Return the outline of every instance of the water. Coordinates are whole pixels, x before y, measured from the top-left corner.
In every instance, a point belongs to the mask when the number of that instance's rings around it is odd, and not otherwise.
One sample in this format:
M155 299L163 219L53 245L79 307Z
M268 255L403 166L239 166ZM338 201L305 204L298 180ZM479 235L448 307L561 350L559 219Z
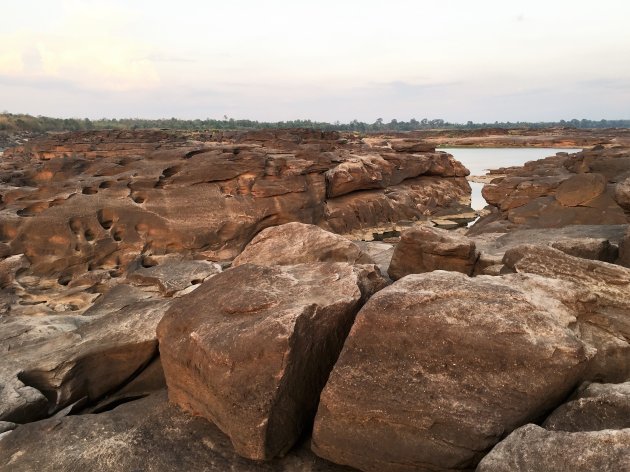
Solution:
M572 153L581 151L581 149L539 148L533 148L440 148L439 151L445 151L451 154L468 168L472 175L485 175L488 170L502 167L519 166L523 165L525 162L540 159L554 155L558 152L563 152ZM478 210L484 208L487 204L481 194L481 190L484 184L472 182L469 182L472 189L472 201L471 205L473 209Z

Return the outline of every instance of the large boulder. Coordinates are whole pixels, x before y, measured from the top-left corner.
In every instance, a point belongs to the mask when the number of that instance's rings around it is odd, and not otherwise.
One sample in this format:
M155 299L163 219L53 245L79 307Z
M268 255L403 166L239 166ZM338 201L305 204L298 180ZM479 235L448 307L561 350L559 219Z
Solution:
M409 275L374 295L359 313L337 363L322 393L313 433L313 450L322 457L366 471L421 471L470 469L508 432L545 414L560 403L577 385L592 354L571 328L575 321L571 312L560 300L577 296L569 284L535 276L470 277L454 272L435 271L431 273Z
M236 266L248 263L259 265L289 265L316 262L346 262L352 264L374 264L374 260L356 244L346 238L324 230L316 226L301 223L293 222L263 230L253 239L239 256L234 260L232 265Z
M321 390L338 356L356 313L367 296L383 287L385 283L375 266L354 266L344 263L321 263L289 266L264 267L246 264L228 270L214 277L191 294L176 301L159 325L157 330L170 400L193 414L203 416L214 423L229 436L238 454L252 459L267 460L287 452L313 418Z
M400 241L395 248L388 271L390 277L395 280L410 274L415 274L439 270L444 270L460 272L468 275L472 274L477 257L475 242L465 236L445 230L426 226L420 226L402 232Z
M511 433L508 437L494 448L480 463L477 472L598 472L617 472L630 470L630 429L583 432L568 432L548 431L533 424L528 424Z
M168 403L164 392L140 400L129 402L99 414L69 416L41 421L21 426L0 439L0 469L15 472L99 471L104 472L136 471L163 472L206 472L210 471L267 472L340 472L349 470L318 458L308 450L308 444L302 445L283 458L266 464L249 461L236 454L227 437L213 424L180 411L177 407Z
M573 257L551 247L530 245L522 245L506 251L503 260L506 267L519 273L535 274L569 282L580 288L583 295L577 298L582 301L574 306L580 330L582 339L597 349L597 355L592 359L586 379L607 382L621 382L630 379L630 270L619 265Z
M601 195L605 192L607 182L605 177L600 174L589 173L587 174L577 174L563 181L556 190L555 197L558 202L564 206L573 207L584 204L589 201Z
M545 421L543 425L546 429L572 432L583 431L597 431L607 429L619 429L630 428L630 382L618 384L606 384L592 383L584 386L566 403L557 408Z

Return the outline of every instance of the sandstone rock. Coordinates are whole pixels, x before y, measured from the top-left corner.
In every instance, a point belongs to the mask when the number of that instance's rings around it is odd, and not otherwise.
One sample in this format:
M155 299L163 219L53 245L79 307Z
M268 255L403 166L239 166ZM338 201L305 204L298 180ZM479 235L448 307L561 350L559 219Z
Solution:
M320 392L337 357L363 299L385 285L374 266L353 266L343 263L320 263L266 267L245 264L228 270L214 277L191 294L175 302L158 327L161 357L165 371L170 400L192 413L209 419L228 435L239 454L252 459L267 460L287 452L313 417Z
M529 273L572 282L584 292L575 300L580 302L576 307L576 315L580 326L582 339L596 348L598 352L591 364L586 378L590 380L613 382L626 381L630 376L630 307L630 269L603 262L587 260L571 256L550 247L527 245L509 249L505 254L503 261L505 265L519 273Z
M603 384L593 383L585 386L566 403L557 408L543 423L543 427L550 430L575 432L580 431L593 431L630 428L630 382L618 384Z
M13 344L8 344L0 368L0 419L20 423L45 417L83 398L94 401L122 385L145 366L157 354L156 326L169 305L169 301L128 298L118 310L112 309L107 296L101 302L93 307L90 321L82 324L75 329L68 328L48 337L35 333L26 333L33 341L23 342L15 348L10 348ZM15 343L11 338L6 343Z
M340 134L303 130L271 130L267 132L210 133L190 136L181 133L142 131L104 131L58 135L29 142L27 146L7 152L0 164L0 181L5 182L0 190L0 242L3 252L27 254L36 275L62 273L71 280L89 271L106 270L118 275L140 254L201 253L208 260L232 260L257 233L268 227L295 221L318 225L343 233L404 219L423 218L446 208L469 207L470 188L463 177L467 169L444 152L393 151L388 147L374 147L359 140L340 140ZM336 187L347 171L355 182L347 188Z
M614 472L630 470L630 429L586 432L563 432L549 431L529 423L515 431L499 444L482 460L477 469L478 472L589 472L593 471L604 472Z
M256 472L341 472L349 469L329 463L314 456L304 444L292 451L284 458L265 464L249 461L238 456L234 451L229 440L215 425L200 418L196 418L182 412L167 402L165 393L123 404L110 411L95 415L78 415L41 421L21 426L0 441L0 469L16 472L96 471L109 472L131 471L192 472L221 471Z
M615 189L615 199L620 206L626 211L630 211L630 176L624 180L616 184Z
M494 179L482 189L482 193L488 202L500 211L479 219L468 234L479 234L487 232L509 231L516 228L557 228L569 225L604 225L627 224L630 220L624 210L624 179L630 177L630 159L627 155L628 146L624 145L617 147L600 146L571 155L564 153L528 163L521 167L516 167L500 170L504 175Z
M460 272L468 275L472 274L477 256L474 242L468 238L459 234L436 228L426 227L417 227L404 231L401 235L401 239L394 251L388 273L391 278L395 280L409 274L429 272L435 270L444 270Z
M625 235L619 244L619 256L616 263L625 267L630 268L630 226Z
M603 194L606 189L606 180L604 176L600 174L578 174L569 178L561 183L556 190L555 197L558 202L564 206L572 207L581 205Z
M488 450L508 432L540 416L559 404L577 384L591 354L571 329L575 319L569 309L557 298L576 296L568 284L534 276L468 277L460 273L437 271L432 273L407 276L373 296L360 311L321 397L313 434L313 450L322 457L367 471L456 470L472 468Z
M172 296L177 292L198 284L222 271L220 265L205 261L183 261L174 261L150 267L142 267L129 274L127 278L130 282L140 285L150 285L158 287L163 296L169 297Z
M345 238L322 229L316 226L294 222L265 229L256 236L233 262L233 267L248 263L259 265L287 265L316 262L347 262L351 264L374 264L373 259L354 243Z

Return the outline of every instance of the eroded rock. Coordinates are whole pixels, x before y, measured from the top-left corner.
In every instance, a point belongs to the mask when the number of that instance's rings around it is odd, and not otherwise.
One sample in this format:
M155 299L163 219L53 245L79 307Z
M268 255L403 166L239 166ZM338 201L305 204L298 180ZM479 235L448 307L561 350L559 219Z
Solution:
M548 431L531 423L511 433L505 440L500 443L482 460L477 469L478 472L537 472L541 471L556 472L589 472L593 471L604 472L616 472L630 469L630 429L570 433L572 432Z
M357 245L353 242L343 237L324 230L316 226L294 222L265 229L256 236L233 262L233 266L249 263L260 265L290 265L317 262L346 262L352 264L374 264L374 260Z
M592 353L571 328L575 321L571 311L558 297L575 297L569 284L535 276L469 277L459 273L436 271L431 273L409 275L374 295L359 313L338 360L322 393L313 434L313 450L322 457L367 471L457 470L473 468L484 454L508 432L544 414L559 404L578 384Z
M424 226L410 229L403 232L400 241L395 248L388 271L390 277L395 280L409 274L429 272L435 270L444 270L460 272L471 276L477 258L477 254L474 241L462 235L445 230Z
M207 418L229 435L237 453L252 459L267 460L287 452L295 442L314 415L320 392L337 357L356 314L366 296L383 287L385 283L374 266L352 266L342 262L267 267L244 264L226 271L216 276L189 295L175 302L158 327L161 357L165 371L170 400L192 413Z
M0 440L0 469L17 472L98 471L106 472L141 471L179 472L183 470L194 472L218 471L259 472L341 472L350 470L318 458L310 452L307 445L302 445L285 457L269 463L252 462L242 458L235 452L228 438L213 424L203 419L190 416L168 403L165 393L126 403L110 411L95 415L79 415L41 421L19 427Z
M549 430L574 432L581 431L597 431L611 429L621 429L630 428L630 382L618 384L606 384L592 383L584 386L566 403L557 408L543 423L543 427Z

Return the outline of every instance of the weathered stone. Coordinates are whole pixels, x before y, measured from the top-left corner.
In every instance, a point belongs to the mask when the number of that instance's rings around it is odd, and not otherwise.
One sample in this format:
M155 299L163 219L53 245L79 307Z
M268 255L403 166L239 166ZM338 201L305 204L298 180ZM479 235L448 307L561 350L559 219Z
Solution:
M11 348L16 341L8 338L6 352L0 365L0 419L21 423L38 419L55 412L84 397L95 401L119 387L147 364L157 354L156 326L169 305L169 301L126 298L121 307L115 308L119 302L114 291L112 302L106 297L94 306L88 322L81 323L76 329L68 328L50 336L28 331L20 335L31 339L17 343L19 347Z
M165 393L121 405L110 411L95 415L77 415L41 421L21 426L0 440L0 469L15 472L99 471L104 472L136 471L189 472L227 471L244 472L339 472L350 470L318 458L309 451L308 444L300 446L281 459L268 463L254 462L238 457L228 439L215 425L200 418L196 418L182 412L167 402Z
M388 271L390 277L395 280L409 274L429 272L435 270L444 270L460 272L468 275L472 274L477 256L475 242L467 237L442 229L421 226L404 231L401 235L401 240L395 248Z
M575 432L580 431L596 431L608 429L619 429L630 428L630 382L618 384L604 384L594 383L583 386L570 400L559 407L546 419L542 426L550 430Z
M233 262L233 267L248 263L259 265L289 265L316 262L347 262L351 264L374 264L373 259L354 243L346 238L324 230L316 226L294 222L265 229L256 236Z
M559 299L575 297L571 285L536 276L468 277L460 273L437 271L432 273L407 276L373 296L359 313L338 360L322 393L313 434L313 450L322 457L367 471L459 470L473 468L484 454L508 432L543 415L556 406L575 388L592 354L571 329L575 321L571 311Z
M477 472L590 472L616 472L630 470L630 429L569 433L571 432L548 431L536 425L528 424L511 433L507 438L496 446L480 463Z
M619 244L619 256L616 263L625 267L630 268L630 226L625 235Z
M142 267L134 271L126 278L131 282L138 285L150 285L158 287L161 293L167 297L173 296L176 292L184 290L193 285L197 285L221 271L220 265L205 261L181 260L183 261L176 261L168 262L150 267Z
M626 211L630 211L630 176L624 180L616 184L615 189L615 199L618 204Z
M606 180L604 176L600 174L595 174L589 173L587 174L577 174L562 182L558 187L555 194L556 200L564 206L572 207L581 205L603 194L606 189Z
M267 460L287 452L295 442L314 415L320 393L364 298L386 285L375 266L354 266L344 263L320 263L267 267L245 264L219 274L189 295L176 301L157 328L161 357L166 376L170 400L192 413L209 419L230 437L238 453L251 459Z
M621 382L630 378L630 300L630 269L608 263L583 259L571 256L550 247L543 246L523 245L511 249L506 252L503 261L506 266L519 273L537 274L543 276L570 282L581 288L583 294L578 297L575 314L580 325L582 339L596 348L598 352L591 363L586 379L607 382Z

